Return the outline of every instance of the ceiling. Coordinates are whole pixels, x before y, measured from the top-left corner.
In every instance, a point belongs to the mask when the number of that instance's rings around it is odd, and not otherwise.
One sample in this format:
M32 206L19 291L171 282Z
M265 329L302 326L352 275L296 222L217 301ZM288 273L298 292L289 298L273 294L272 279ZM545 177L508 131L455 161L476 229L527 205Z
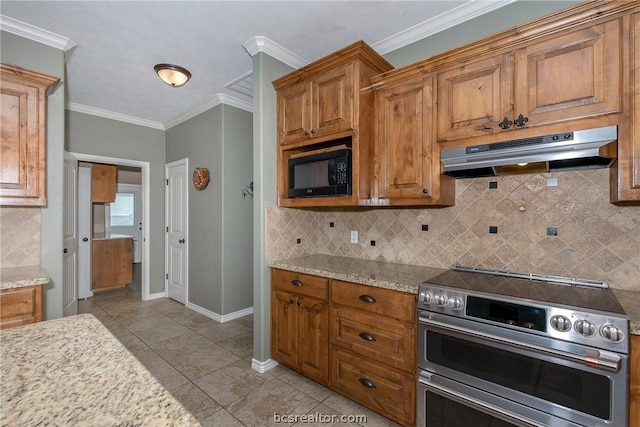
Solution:
M331 1L22 1L2 0L0 7L0 29L65 50L66 62L65 88L68 109L162 129L168 128L220 103L230 104L250 111L252 107L252 54L265 52L295 68L302 66L358 40L363 40L383 54L507 4L515 0ZM189 69L194 77L179 89L168 86L155 75L153 66L159 63L173 63Z

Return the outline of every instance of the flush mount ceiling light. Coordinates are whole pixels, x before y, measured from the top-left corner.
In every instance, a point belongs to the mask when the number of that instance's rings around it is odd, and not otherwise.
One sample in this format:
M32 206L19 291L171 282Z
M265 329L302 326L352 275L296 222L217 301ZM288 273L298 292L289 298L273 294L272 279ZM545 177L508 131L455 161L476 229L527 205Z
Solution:
M154 70L162 81L169 85L173 87L179 87L185 84L191 77L191 73L186 69L182 67L176 65L170 64L158 64L154 66Z

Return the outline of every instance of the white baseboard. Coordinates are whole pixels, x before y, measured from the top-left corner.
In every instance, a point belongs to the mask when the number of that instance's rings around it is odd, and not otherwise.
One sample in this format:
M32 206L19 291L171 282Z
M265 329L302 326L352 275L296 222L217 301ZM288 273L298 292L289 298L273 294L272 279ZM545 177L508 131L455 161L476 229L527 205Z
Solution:
M252 358L252 363L251 368L260 373L265 373L272 369L276 367L279 363L271 359L267 359L269 360L263 362L259 361L254 358Z
M156 292L158 293L149 294L147 299L145 300L153 300L163 298L167 297L166 296L165 292Z
M254 313L253 307L246 308L226 315L221 315L204 308L192 303L188 302L184 305L188 308L195 311L216 321L220 323L223 323L246 316Z

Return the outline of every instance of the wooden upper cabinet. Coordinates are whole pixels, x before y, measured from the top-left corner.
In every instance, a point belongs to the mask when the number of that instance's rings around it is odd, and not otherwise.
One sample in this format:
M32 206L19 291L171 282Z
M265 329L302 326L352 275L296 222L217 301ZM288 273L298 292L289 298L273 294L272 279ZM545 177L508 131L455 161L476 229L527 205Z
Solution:
M564 35L556 36L548 40L528 45L515 51L515 116L522 114L529 119L525 126L534 126L613 113L622 112L621 93L621 76L622 72L621 51L621 42L622 20L618 18L604 23L576 30Z
M273 85L277 92L278 170L278 205L284 207L354 206L370 204L372 193L373 171L374 118L373 109L374 96L370 78L394 68L365 42L359 41L273 81ZM307 151L330 149L338 146L351 148L352 158L351 196L288 198L288 159Z
M1 132L0 155L0 205L31 206L46 206L46 97L56 86L58 78L29 70L13 65L2 63L0 67L0 106Z
M117 169L115 165L111 165L95 163L91 165L92 183L92 202L97 203L110 203L115 202L117 185Z
M430 76L411 81L377 89L375 93L375 119L376 126L375 141L375 188L377 192L377 198L385 200L387 205L453 205L455 197L454 180L441 174L439 147L434 145L433 118L434 101L433 96L434 78Z
M625 40L625 49L630 55L630 69L637 72L623 74L624 84L623 98L626 103L629 114L623 116L629 120L623 120L618 127L618 161L611 170L611 185L610 194L611 202L622 204L632 203L636 204L640 203L640 73L636 70L640 70L640 7L635 12L629 16L629 29L628 36Z
M353 63L326 72L309 81L284 89L278 93L280 144L287 144L326 136L337 132L351 130L353 126L354 94L353 95L354 67Z
M437 73L437 138L438 142L472 137L500 131L499 123L506 117L513 117L512 97L513 87L511 80L512 72L512 54L501 54L489 58L459 66Z
M529 41L525 39L519 42L520 47L483 59L472 59L438 73L437 141L442 142L515 131L545 125L573 122L572 127L576 128L575 121L622 112L622 19L618 17L601 23L584 25L571 31ZM582 127L596 127L597 123L591 122ZM548 133L565 129L558 127ZM518 138L517 132L511 137Z

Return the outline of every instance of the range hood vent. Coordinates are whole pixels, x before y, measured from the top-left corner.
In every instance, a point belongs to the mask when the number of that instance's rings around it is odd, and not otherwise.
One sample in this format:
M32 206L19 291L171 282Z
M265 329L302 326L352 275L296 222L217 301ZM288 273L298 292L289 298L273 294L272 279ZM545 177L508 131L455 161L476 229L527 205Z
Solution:
M562 133L452 149L441 150L441 160L444 167L444 174L457 178L492 176L507 174L532 173L601 168L610 167L617 157L617 126L603 127Z

